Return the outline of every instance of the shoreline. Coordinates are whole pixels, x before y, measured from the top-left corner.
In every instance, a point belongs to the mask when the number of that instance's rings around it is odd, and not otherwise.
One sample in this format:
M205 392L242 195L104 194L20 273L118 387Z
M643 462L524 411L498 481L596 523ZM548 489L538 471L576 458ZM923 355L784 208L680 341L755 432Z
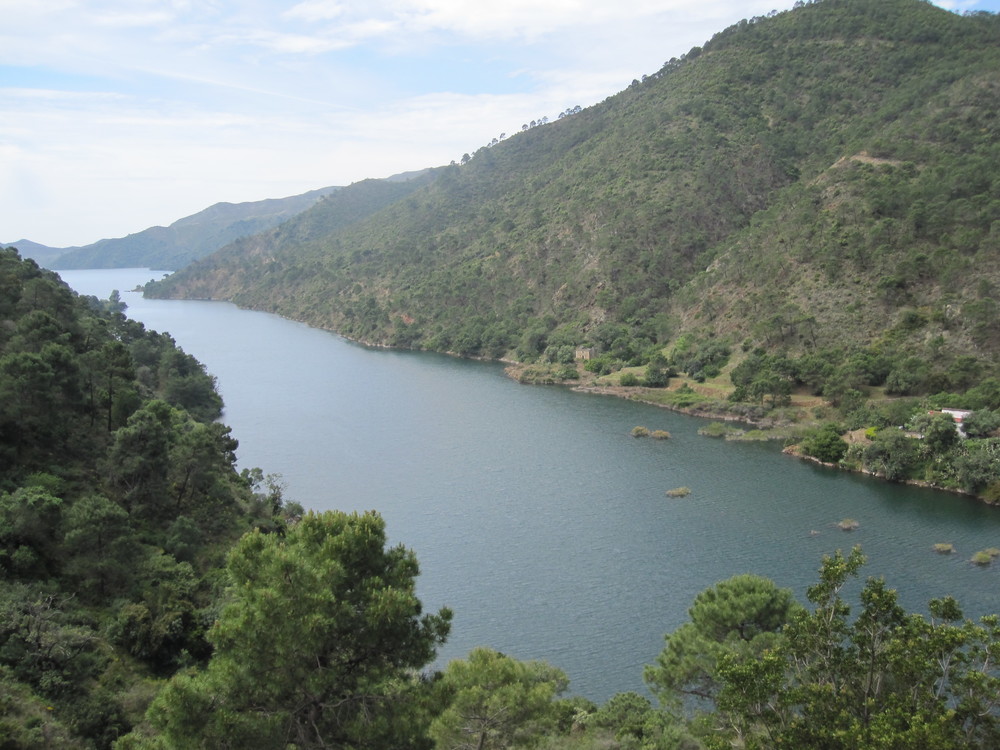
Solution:
M612 386L589 384L570 386L574 392L612 396L640 402L699 418L730 423L735 422L745 424L759 430L773 429L777 425L769 426L765 424L768 420L754 420L730 413L716 412L695 407L687 407L646 400L637 396L635 387ZM879 474L862 468L824 462L814 457L802 454L797 443L783 448L782 453L796 459L810 462L830 469L863 475L874 480L944 492L964 497L990 507L999 507L1000 503L992 502L981 496L955 487L949 487L918 479L890 480ZM779 433L767 438L767 440L779 440L789 437L789 433Z
M558 385L568 387L575 392L616 397L666 409L697 418L732 423L740 423L761 431L777 430L782 427L804 426L808 423L770 417L755 419L728 411L705 409L695 405L689 406L667 403L658 400L642 398L643 394L648 392L661 393L676 389L648 389L641 386L627 386L598 384L589 372L590 382L582 383L570 380L553 378L543 380L523 377L531 365L505 358L469 357L453 352L433 352L458 358L503 363L506 377L526 385ZM875 473L860 468L828 463L796 451L797 443L783 448L782 453L801 460L806 460L828 468L861 474L876 480L936 490L966 497L990 507L1000 506L1000 502L994 503L981 496L953 487L947 487L921 480L889 480ZM431 351L409 347L399 347L384 343L356 339L325 326L318 326L303 320L296 320L306 325L326 331L358 345L370 348L386 350ZM768 435L764 439L769 441L787 439L794 436L790 431ZM583 367L577 362L578 373ZM705 401L713 400L705 395Z

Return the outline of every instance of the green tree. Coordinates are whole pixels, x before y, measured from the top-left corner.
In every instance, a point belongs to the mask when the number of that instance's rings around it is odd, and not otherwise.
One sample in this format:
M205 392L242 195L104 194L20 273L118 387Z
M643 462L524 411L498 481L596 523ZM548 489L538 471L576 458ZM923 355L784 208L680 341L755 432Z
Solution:
M734 655L739 659L753 659L765 650L774 646L780 630L797 607L790 590L778 588L771 580L753 575L745 574L732 577L700 593L689 610L690 621L665 637L665 647L658 657L655 665L647 666L644 673L645 680L664 705L678 707L685 696L696 698L703 704L713 701L719 688L717 665L724 653Z
M135 566L134 600L121 606L108 629L109 635L115 644L142 661L160 675L170 675L178 668L206 658L209 650L205 638L206 625L200 615L196 601L199 582L191 565L177 560L153 547Z
M862 458L866 468L890 480L898 480L906 478L918 459L916 440L906 436L901 430L889 427L878 431L871 443L863 449Z
M174 406L185 409L197 420L208 422L221 417L223 402L217 391L215 378L207 373L204 366L193 357L172 346L162 353L159 363L158 376L162 398Z
M29 584L5 582L0 583L0 674L13 676L50 700L58 698L70 700L83 684L95 677L106 657L99 645L99 636L87 619L69 607L73 595L54 592L50 586L33 582Z
M128 524L128 515L122 507L97 493L77 500L63 515L63 551L67 556L67 575L85 599L101 601L109 594L122 592L132 576L131 564L136 552L136 544Z
M967 416L963 421L963 429L969 437L976 438L985 438L994 435L1000 428L1000 413L986 409L987 410L977 410Z
M669 383L672 371L665 357L658 351L650 360L647 366L643 384L648 387L657 388L666 387Z
M62 508L62 500L39 487L25 487L10 494L0 493L0 569L6 578L45 578L57 569L58 538L56 532Z
M386 548L385 523L376 513L352 514L329 512L308 515L282 535L254 531L244 536L230 554L227 569L230 582L228 601L208 637L216 649L205 671L173 678L150 708L149 717L168 747L205 748L253 748L408 747L419 743L424 731L419 703L419 681L414 672L430 662L449 629L450 610L424 616L413 588L418 568L414 553L401 547Z
M837 463L843 458L847 450L848 446L840 434L840 430L835 424L827 423L808 435L802 442L802 449L806 454L826 463Z
M103 400L106 411L107 429L110 433L116 424L123 424L137 405L135 395L130 386L135 374L132 359L125 345L118 341L112 341L104 346L100 353L100 360L103 367Z
M553 729L557 715L555 698L567 688L568 680L562 671L543 662L522 662L485 647L472 650L467 660L456 660L449 664L438 686L438 690L447 706L431 725L430 732L439 750L496 750L518 746L528 746Z
M126 425L115 431L106 464L107 480L114 498L120 502L127 512L149 520L159 518L164 512L168 497L167 478L170 466L169 453L171 438L171 407L163 401L152 401L130 416Z
M231 435L230 428L219 423L204 423L195 421L182 412L174 409L172 416L171 442L167 475L168 489L173 507L169 515L187 515L195 519L204 530L225 530L232 522L231 504L236 490L235 453L238 443Z
M953 447L959 442L959 437L953 417L946 413L935 413L933 414L921 414L914 418L911 423L912 427L923 434L923 444L925 451L931 454L941 454Z
M633 692L617 693L588 718L587 726L611 732L621 748L633 748L645 750L699 750L702 746L688 732L684 722L665 711L655 708L646 697ZM595 743L594 747L607 747L609 744L599 745Z
M1000 439L994 438L987 439L969 439L963 443L961 453L955 459L953 464L957 478L964 489L970 492L979 493L992 484L1000 481Z
M711 739L713 747L731 747L734 742L746 748L800 747L860 750L994 748L1000 736L1000 671L993 660L1000 649L1000 620L995 616L983 617L977 624L966 620L952 598L930 602L931 619L905 612L898 603L897 593L880 578L869 578L860 594L861 609L856 617L842 597L844 587L865 562L857 547L847 557L839 552L823 561L819 582L807 591L814 609L794 614L780 643L754 662L740 662L727 655L720 664L719 720L716 725L731 728Z
M15 352L0 357L0 451L0 458L4 458L4 473L18 464L24 467L43 466L44 459L38 456L52 440L54 427L53 412L48 405L55 382L55 373L41 355L27 352Z

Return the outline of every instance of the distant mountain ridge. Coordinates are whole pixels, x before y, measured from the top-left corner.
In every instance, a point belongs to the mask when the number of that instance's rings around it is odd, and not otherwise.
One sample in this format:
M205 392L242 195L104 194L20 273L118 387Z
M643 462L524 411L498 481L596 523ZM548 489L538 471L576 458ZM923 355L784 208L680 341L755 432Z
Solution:
M302 212L340 188L326 187L289 197L237 203L219 202L193 215L179 219L167 227L155 226L121 238L103 239L89 245L69 248L53 248L24 240L9 244L18 248L22 255L31 257L44 266L59 269L145 267L175 271L239 238L266 230Z
M385 179L370 179L351 184L330 195L321 203L290 220L262 233L243 237L205 258L192 262L198 269L190 273L191 278L199 279L189 291L188 296L211 298L228 297L239 292L239 286L228 286L231 280L270 276L276 266L283 267L285 248L311 247L331 236L364 222L382 211L433 183L445 168L418 170Z
M67 250L64 248L57 248L51 247L25 239L23 239L13 242L0 243L0 247L17 247L22 258L30 258L43 267L50 268L56 259Z

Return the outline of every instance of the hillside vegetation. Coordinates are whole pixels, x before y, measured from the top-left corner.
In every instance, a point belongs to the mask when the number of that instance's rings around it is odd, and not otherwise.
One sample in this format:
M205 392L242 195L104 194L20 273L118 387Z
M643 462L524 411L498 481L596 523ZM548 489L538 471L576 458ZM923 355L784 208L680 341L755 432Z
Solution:
M121 302L77 296L54 275L8 249L0 251L0 726L0 745L6 748L106 748L140 719L160 677L205 660L212 650L206 638L218 593L218 571L229 546L249 527L274 529L284 524L284 506L257 471L238 474L234 467L237 442L217 419L223 406L212 378L194 358L177 348L170 335L153 332L123 316Z
M369 217L348 224L323 220L338 204L328 200L274 231L241 241L153 287L152 294L225 298L332 329L362 341L524 361L566 359L572 346L591 345L608 358L608 369L641 364L688 341L793 354L822 353L835 365L856 349L877 352L891 368L914 356L923 363L912 390L968 385L949 368L962 356L992 370L1000 347L993 291L1000 282L1000 157L996 102L1000 96L1000 21L992 14L955 15L918 0L822 0L770 17L741 22L604 102L478 150L467 163L440 169L432 183Z

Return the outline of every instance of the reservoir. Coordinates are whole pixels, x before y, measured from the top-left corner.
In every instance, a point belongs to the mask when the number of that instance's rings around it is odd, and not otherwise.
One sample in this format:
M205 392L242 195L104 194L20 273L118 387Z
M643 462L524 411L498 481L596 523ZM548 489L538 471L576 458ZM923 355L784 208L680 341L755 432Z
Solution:
M927 600L953 594L969 617L1000 611L1000 564L981 568L967 562L975 551L1000 545L1000 510L957 495L897 485L824 468L786 456L773 444L725 442L696 434L706 421L621 399L578 393L562 387L524 386L506 378L500 365L425 353L370 349L295 322L219 302L147 300L128 290L162 274L142 268L60 272L74 290L104 298L118 288L132 318L155 330L167 332L215 376L226 405L224 419L239 441L238 464L282 475L286 497L311 509L376 510L385 518L390 539L414 550L422 568L417 589L427 611L449 605L455 612L451 637L441 651L441 664L482 644L521 659L543 659L568 672L571 693L602 701L626 689L645 693L641 671L663 648L663 635L685 622L692 599L705 588L732 575L749 572L769 577L804 601L824 555L859 544L869 558L862 575L884 576L906 608L926 614ZM634 439L629 433L636 424L671 432L670 440ZM861 524L855 532L840 532L835 523L848 516ZM956 555L936 555L933 544L954 543ZM690 496L669 499L666 489L690 486Z

